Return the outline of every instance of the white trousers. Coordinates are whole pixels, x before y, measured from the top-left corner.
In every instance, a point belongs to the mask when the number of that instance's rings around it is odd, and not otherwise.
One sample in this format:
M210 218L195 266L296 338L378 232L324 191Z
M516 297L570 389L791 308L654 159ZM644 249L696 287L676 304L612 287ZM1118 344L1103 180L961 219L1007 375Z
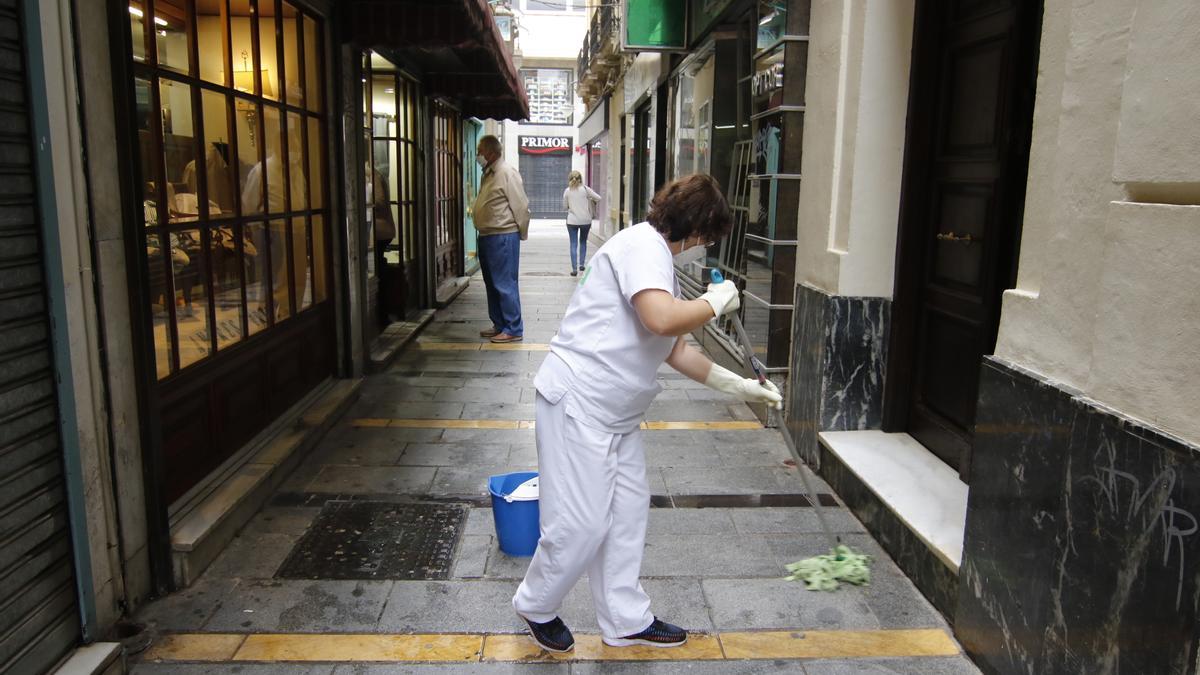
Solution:
M564 598L585 571L588 575L598 622L604 636L616 638L641 632L653 622L649 599L639 581L648 516L650 494L645 475L645 461L641 430L623 434L609 433L586 426L565 413L563 399L553 405L539 394L536 398L536 435L539 463L540 540L528 570L512 601L517 612L535 623L548 622L558 615Z

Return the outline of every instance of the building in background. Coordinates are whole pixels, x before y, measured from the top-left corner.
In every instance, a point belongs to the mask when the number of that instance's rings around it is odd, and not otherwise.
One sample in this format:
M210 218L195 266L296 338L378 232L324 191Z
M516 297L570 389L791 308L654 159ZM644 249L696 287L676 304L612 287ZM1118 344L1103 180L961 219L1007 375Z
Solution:
M0 445L3 554L0 558L0 671L42 673L82 644L114 637L118 620L151 597L195 580L355 395L362 372L382 365L406 329L461 288L471 262L465 201L478 183L472 156L481 118L527 118L528 102L489 5L483 0L378 3L313 0L129 0L49 3L26 0L0 12L12 58L4 63L5 154L0 205L0 317L0 385ZM386 277L391 305L376 303L383 266L398 272Z
M515 56L522 83L529 98L529 117L519 122L508 121L494 131L504 146L505 161L519 167L530 202L532 218L566 219L561 199L571 170L587 171L587 149L580 144L577 126L583 112L575 84L577 55L586 31L588 1L584 0L512 0L511 7L518 30L519 42Z
M1200 169L1194 119L1196 101L1196 9L1187 2L1062 5L1020 0L810 3L806 0L630 0L594 9L577 68L587 141L607 140L611 230L639 220L655 187L675 176L706 170L724 184L736 219L735 232L698 267L678 270L686 293L694 293L710 267L719 267L744 289L741 313L773 377L787 383L786 419L798 456L817 468L951 624L974 660L988 673L1196 672L1200 640L1200 531L1192 504L1200 500L1200 430L1195 421L1200 355L1194 336ZM737 364L742 356L721 325L696 335L721 359Z

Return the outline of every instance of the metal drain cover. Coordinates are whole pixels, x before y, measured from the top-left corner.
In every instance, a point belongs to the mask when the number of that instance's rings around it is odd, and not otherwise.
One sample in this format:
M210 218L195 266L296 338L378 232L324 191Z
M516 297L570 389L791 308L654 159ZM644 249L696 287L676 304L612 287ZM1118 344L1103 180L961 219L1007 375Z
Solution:
M451 504L403 504L363 501L329 501L290 553L276 574L276 578L293 579L366 580L376 579L439 580L448 578L456 546L463 527L466 510L463 506Z

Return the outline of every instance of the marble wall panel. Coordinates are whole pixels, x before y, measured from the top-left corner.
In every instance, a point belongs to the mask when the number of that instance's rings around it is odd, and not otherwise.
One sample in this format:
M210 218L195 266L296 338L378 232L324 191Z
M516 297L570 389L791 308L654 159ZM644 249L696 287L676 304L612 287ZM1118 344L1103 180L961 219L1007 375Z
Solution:
M817 435L820 431L880 429L882 414L882 398L891 301L885 298L831 296L812 286L798 284L796 290L793 318L792 354L789 387L787 424L801 457L816 468L820 463Z
M1196 645L1200 637L1200 541L1196 514L1200 512L1200 450L991 356L983 366L964 555L954 631L983 670L998 673L1190 673L1196 670Z

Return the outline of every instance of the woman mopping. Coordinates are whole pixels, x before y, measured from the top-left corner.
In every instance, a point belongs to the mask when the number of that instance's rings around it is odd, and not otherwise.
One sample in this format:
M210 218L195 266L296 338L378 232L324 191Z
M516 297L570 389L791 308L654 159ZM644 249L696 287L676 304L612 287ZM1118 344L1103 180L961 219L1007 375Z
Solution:
M587 243L591 225L593 204L600 201L600 196L590 188L583 184L581 172L572 170L568 177L568 185L563 194L563 207L567 212L566 221L570 240L571 276L576 276L578 271L584 271L586 260Z
M647 221L617 233L598 250L574 294L546 358L536 376L536 437L539 461L540 541L526 574L512 601L515 610L527 622L532 638L546 650L558 652L572 650L575 640L558 615L563 598L586 571L604 643L611 646L646 645L669 647L685 644L687 631L656 618L650 611L650 600L639 582L650 500L640 422L660 388L655 374L664 361L687 377L747 401L765 402L778 408L781 397L774 385L743 378L717 365L681 337L739 306L738 290L731 281L710 285L698 300L681 300L672 258L703 256L704 247L726 235L733 226L729 209L717 182L708 175L692 175L665 186L652 200Z

